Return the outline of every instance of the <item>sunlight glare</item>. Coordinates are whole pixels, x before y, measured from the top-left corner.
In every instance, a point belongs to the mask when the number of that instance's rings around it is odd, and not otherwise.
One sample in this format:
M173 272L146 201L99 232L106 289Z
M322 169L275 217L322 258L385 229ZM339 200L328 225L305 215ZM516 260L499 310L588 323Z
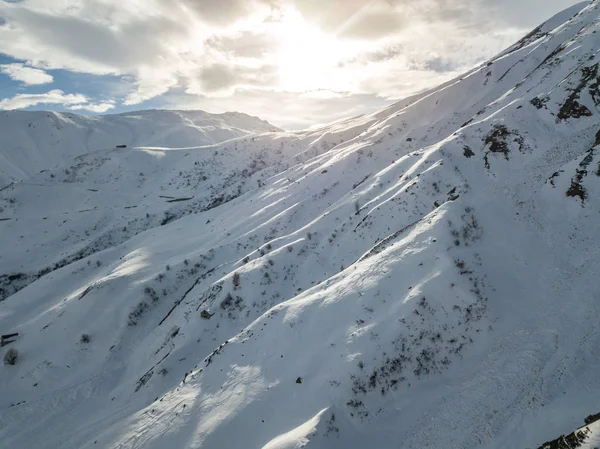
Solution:
M341 72L336 65L346 55L351 54L350 44L342 42L305 21L297 11L291 9L286 11L280 24L277 35L280 40L279 51L275 56L279 74L281 89L292 91L306 91L322 89L334 89L339 90L347 85L347 80L341 79Z

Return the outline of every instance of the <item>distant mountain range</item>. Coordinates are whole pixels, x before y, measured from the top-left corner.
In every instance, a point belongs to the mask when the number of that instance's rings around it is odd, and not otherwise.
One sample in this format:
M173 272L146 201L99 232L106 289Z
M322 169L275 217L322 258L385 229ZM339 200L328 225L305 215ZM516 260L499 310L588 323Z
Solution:
M72 158L92 152L109 150L118 145L142 146L181 147L216 144L233 138L259 133L282 131L263 120L241 113L212 114L202 111L147 110L129 113L98 116L81 116L76 114L40 111L13 111L0 113L0 188L13 181L23 180L31 177L40 171L56 167L69 162Z

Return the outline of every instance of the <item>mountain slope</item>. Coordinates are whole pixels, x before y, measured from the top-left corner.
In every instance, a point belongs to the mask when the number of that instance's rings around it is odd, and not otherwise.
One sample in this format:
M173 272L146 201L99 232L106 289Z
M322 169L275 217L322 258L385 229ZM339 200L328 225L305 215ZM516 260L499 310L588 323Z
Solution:
M0 367L0 440L13 447L226 448L488 448L537 447L561 433L568 434L598 408L600 393L595 386L600 365L598 227L600 180L600 4L581 4L557 16L519 43L454 81L375 113L308 132L263 134L205 147L121 150L89 155L62 171L39 174L27 183L18 183L0 192L5 210L1 247L12 262L2 265L7 293L0 305L1 332L19 331L17 365ZM88 245L92 250L55 267L58 249L72 255ZM45 191L60 189L70 200L62 211ZM73 219L85 205L94 207L91 218ZM89 229L103 219L105 229Z
M0 113L0 189L13 181L25 180L41 171L58 167L72 158L92 152L109 150L118 145L139 146L158 146L181 147L213 144L245 135L281 130L257 118L239 113L211 114L201 111L174 111L153 110L92 117L66 113L36 111L32 112L24 111Z

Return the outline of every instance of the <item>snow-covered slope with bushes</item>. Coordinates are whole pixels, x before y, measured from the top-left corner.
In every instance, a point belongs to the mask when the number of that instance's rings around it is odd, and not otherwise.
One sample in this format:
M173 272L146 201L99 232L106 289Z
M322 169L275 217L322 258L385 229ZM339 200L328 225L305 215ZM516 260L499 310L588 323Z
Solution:
M201 111L180 111L150 110L137 112L92 117L66 113L35 111L4 112L0 114L0 189L13 181L25 180L44 170L58 167L75 157L94 152L105 152L119 145L141 146L183 147L213 144L241 136L281 130L260 119L239 113L212 114Z
M600 245L600 3L578 5L550 20L514 46L456 80L375 113L302 133L267 133L238 138L210 146L151 145L88 154L0 191L0 289L0 331L21 334L7 347L19 350L16 364L0 366L0 441L8 447L63 448L366 448L547 448L560 433L586 448L598 441L597 420L587 420L582 435L568 436L599 409L599 373Z

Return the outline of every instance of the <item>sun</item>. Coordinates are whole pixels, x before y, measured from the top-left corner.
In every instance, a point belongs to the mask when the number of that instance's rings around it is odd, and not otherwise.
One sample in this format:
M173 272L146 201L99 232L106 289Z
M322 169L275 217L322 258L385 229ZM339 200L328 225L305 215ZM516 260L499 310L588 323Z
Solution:
M349 55L353 53L352 45L324 32L306 21L295 9L288 9L284 14L276 29L274 34L279 43L278 50L274 56L274 62L278 68L279 86L282 90L300 92L318 90L339 90L344 88L348 83L339 67L339 62Z

